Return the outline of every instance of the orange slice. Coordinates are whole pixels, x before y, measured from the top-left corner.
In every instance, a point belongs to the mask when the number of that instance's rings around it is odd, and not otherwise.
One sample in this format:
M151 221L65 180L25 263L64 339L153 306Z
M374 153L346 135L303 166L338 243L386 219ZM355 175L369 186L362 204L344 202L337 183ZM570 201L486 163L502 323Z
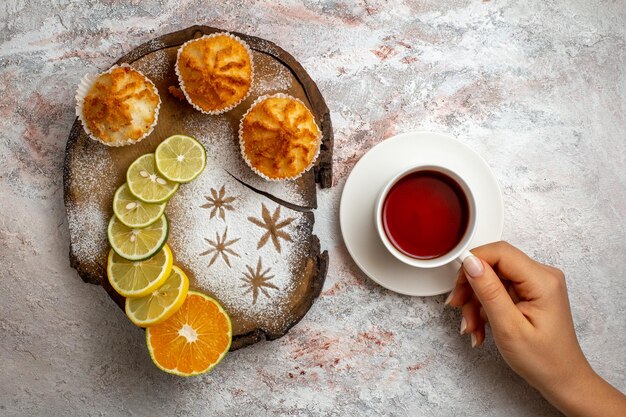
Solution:
M149 327L146 331L146 339L148 350L155 365L166 372L180 376L193 376L208 372L216 366L224 357L230 348L232 336L232 325L228 315L216 300L204 294L194 291L188 291L187 298L178 311L165 321L159 324Z

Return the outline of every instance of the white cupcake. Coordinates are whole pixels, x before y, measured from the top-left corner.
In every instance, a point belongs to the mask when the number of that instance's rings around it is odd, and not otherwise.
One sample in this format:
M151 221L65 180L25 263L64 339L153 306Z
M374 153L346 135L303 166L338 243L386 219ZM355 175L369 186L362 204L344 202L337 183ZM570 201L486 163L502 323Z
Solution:
M269 181L293 180L299 177L313 166L319 154L322 138L322 134L312 113L302 101L286 94L279 93L272 95L259 97L241 119L239 129L239 139L242 157L251 169L260 176Z
M226 112L234 108L249 96L253 77L253 62L252 53L248 45L239 38L228 33L214 33L187 42L179 47L175 69L181 89L187 100L195 109L204 113L214 115Z
M113 66L109 70L97 75L86 75L81 81L76 94L76 113L86 132L91 138L108 146L122 146L137 143L149 135L157 124L161 101L158 91L153 82L144 75L127 64Z

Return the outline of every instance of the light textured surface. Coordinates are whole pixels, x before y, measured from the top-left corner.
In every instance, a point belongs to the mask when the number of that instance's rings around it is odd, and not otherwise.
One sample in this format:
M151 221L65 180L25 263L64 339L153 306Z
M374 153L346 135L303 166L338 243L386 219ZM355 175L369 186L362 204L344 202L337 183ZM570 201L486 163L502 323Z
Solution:
M36 1L10 0L0 3L0 268L0 415L437 415L550 416L558 413L506 367L492 343L472 351L468 337L458 336L459 313L443 308L443 297L411 298L388 293L365 278L346 254L337 225L338 200L347 175L358 158L377 142L397 132L424 129L451 132L486 158L505 190L505 237L540 260L554 264L566 271L577 331L582 345L596 370L621 390L626 390L626 298L624 279L626 244L626 148L625 5L623 1L564 0L487 2L463 0L324 2L279 6L274 2L109 1ZM73 90L84 73L105 69L124 53L150 38L198 23L244 32L270 39L292 53L316 80L330 107L335 128L335 188L320 193L316 227L324 247L330 251L331 266L323 293L304 320L281 340L259 344L229 355L211 375L193 379L180 379L160 372L149 360L143 336L99 287L84 284L68 263L68 232L62 197L62 165L66 138L73 120Z

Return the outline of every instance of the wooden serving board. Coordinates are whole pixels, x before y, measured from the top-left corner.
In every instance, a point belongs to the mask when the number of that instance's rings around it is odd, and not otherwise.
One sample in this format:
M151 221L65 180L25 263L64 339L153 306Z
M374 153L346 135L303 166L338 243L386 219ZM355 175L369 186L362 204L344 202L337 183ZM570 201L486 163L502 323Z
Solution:
M207 149L207 169L190 184L183 184L168 204L166 211L170 224L169 244L175 256L175 263L188 273L191 288L210 294L220 301L231 317L233 325L232 351L267 338L271 340L282 336L305 315L322 288L328 265L327 251L321 252L318 238L313 234L314 212L316 205L316 182L322 187L331 187L333 135L328 108L316 85L293 57L271 42L235 32L253 49L254 77L250 96L236 108L222 115L215 116L202 114L169 92L169 88L178 86L174 68L178 46L189 40L222 30L205 26L194 26L184 30L164 35L138 47L120 59L116 64L127 63L147 75L158 88L162 101L158 123L151 135L138 144L119 148L107 147L88 138L78 120L74 123L67 142L64 171L64 194L70 232L70 262L85 282L101 285L122 309L125 300L113 290L106 277L106 257L110 248L106 236L106 227L111 215L114 190L125 182L125 174L130 163L142 154L153 152L162 140L173 134L184 134L196 137ZM288 93L304 101L312 111L323 133L322 150L314 168L297 180L284 182L268 182L255 175L240 157L237 134L240 118L257 97L278 92ZM229 250L215 251L225 244Z

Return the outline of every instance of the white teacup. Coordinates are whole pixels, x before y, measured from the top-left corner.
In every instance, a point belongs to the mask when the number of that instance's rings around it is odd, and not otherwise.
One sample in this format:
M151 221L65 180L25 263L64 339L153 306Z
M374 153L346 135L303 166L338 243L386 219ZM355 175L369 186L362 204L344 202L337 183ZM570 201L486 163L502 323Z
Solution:
M379 237L388 251L399 260L411 266L422 268L433 268L443 266L456 260L462 263L465 258L471 255L469 251L469 245L474 235L476 226L476 206L473 194L470 188L467 184L458 174L446 167L437 165L420 165L418 166L412 166L403 170L391 179L383 189L380 194L376 202L375 209L375 221ZM467 199L468 207L468 220L467 227L464 234L455 247L443 255L435 258L423 259L412 257L402 252L390 241L384 229L382 216L383 204L391 188L401 179L407 175L416 172L426 170L439 172L453 179L461 188Z

